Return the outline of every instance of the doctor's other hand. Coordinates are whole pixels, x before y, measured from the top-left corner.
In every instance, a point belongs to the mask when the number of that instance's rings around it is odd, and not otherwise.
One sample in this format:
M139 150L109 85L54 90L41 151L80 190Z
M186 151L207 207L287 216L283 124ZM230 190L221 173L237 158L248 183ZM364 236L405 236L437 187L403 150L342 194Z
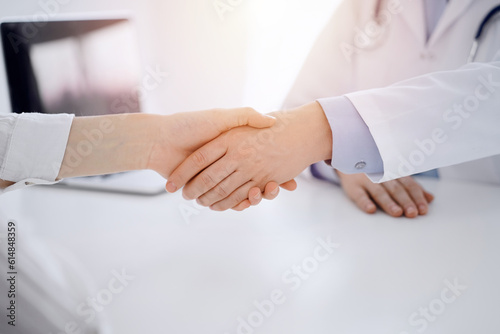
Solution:
M434 196L428 192L410 176L377 184L373 183L365 174L345 174L337 171L344 191L349 198L363 211L370 214L375 213L378 207L388 214L394 217L406 216L408 218L414 218L418 216L427 214L429 208L429 204L433 201Z
M332 143L332 137L329 124L319 103L314 102L293 110L275 113L270 113L278 120L271 128L262 130L244 127L231 130L196 151L173 172L169 180L179 187L184 186L183 194L186 199L196 199L200 205L209 206L214 210L220 211L233 208L246 199L251 189L257 187L262 191L269 182L274 181L280 185L291 180L311 164L322 160L331 159Z

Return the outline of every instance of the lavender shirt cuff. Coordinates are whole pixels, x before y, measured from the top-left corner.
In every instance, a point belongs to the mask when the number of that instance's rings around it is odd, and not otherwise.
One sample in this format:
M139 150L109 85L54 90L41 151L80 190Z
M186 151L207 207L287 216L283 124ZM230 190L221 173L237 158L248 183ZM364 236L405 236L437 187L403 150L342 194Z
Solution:
M342 96L338 97L328 98L318 100L322 107L330 125L333 138L332 157L331 166L346 174L365 173L384 173L383 162L380 153L368 127L359 114L354 106L347 97Z

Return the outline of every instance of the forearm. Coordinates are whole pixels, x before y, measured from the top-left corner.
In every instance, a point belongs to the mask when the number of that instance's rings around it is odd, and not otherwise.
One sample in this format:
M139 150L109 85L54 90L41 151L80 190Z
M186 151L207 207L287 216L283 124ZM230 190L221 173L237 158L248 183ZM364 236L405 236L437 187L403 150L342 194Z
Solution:
M148 169L148 161L159 132L159 126L167 116L143 114L128 114L126 115L113 115L75 118L73 122L61 168L57 179L80 176L107 174L133 170Z
M332 159L332 132L327 118L321 106L318 102L312 102L289 111L273 113L270 113L278 119L276 132L279 132L280 123L283 125L288 139L282 144L287 146L295 152L295 154L300 156L304 163L311 164L321 161Z

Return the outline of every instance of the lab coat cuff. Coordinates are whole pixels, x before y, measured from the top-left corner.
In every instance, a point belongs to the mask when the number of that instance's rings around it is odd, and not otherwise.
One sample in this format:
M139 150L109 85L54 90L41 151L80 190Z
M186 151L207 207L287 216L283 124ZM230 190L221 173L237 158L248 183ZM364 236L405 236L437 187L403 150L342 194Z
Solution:
M55 182L60 169L65 152L74 115L64 114L51 115L47 114L27 113L19 116L16 122L6 154L3 168L0 172L0 179L20 183L21 185L10 186L15 188L35 184Z
M361 173L374 174L383 173L383 162L380 153L368 127L359 114L355 107L346 96L320 99L318 101L321 105L329 122L332 132L333 145L332 150L332 157L331 166L344 173L349 174Z

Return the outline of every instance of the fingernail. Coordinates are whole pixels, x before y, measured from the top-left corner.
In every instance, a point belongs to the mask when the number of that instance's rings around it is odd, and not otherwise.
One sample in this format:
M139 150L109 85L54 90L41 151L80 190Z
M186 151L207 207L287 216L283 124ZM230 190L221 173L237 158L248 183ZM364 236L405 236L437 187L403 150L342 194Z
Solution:
M410 206L407 210L407 215L414 215L418 213L416 209L417 208L411 207Z
M264 115L265 117L275 120L276 118L270 115Z
M395 214L397 214L401 212L401 208L396 205L392 205L391 207L391 211Z
M202 204L200 199L198 198L197 197L196 202L197 204L203 206L203 204Z
M424 213L427 212L427 206L423 205L422 203L420 206L419 204L419 211Z
M365 207L367 211L371 211L375 209L375 206L372 204L367 204L366 207Z
M173 193L177 190L177 185L176 187L175 183L171 182L167 182L166 189L168 192Z
M269 192L271 193L269 194L273 196L278 194L279 188L280 187L276 187L273 191Z
M261 193L260 192L256 193L253 197L253 199L260 199L261 195Z

